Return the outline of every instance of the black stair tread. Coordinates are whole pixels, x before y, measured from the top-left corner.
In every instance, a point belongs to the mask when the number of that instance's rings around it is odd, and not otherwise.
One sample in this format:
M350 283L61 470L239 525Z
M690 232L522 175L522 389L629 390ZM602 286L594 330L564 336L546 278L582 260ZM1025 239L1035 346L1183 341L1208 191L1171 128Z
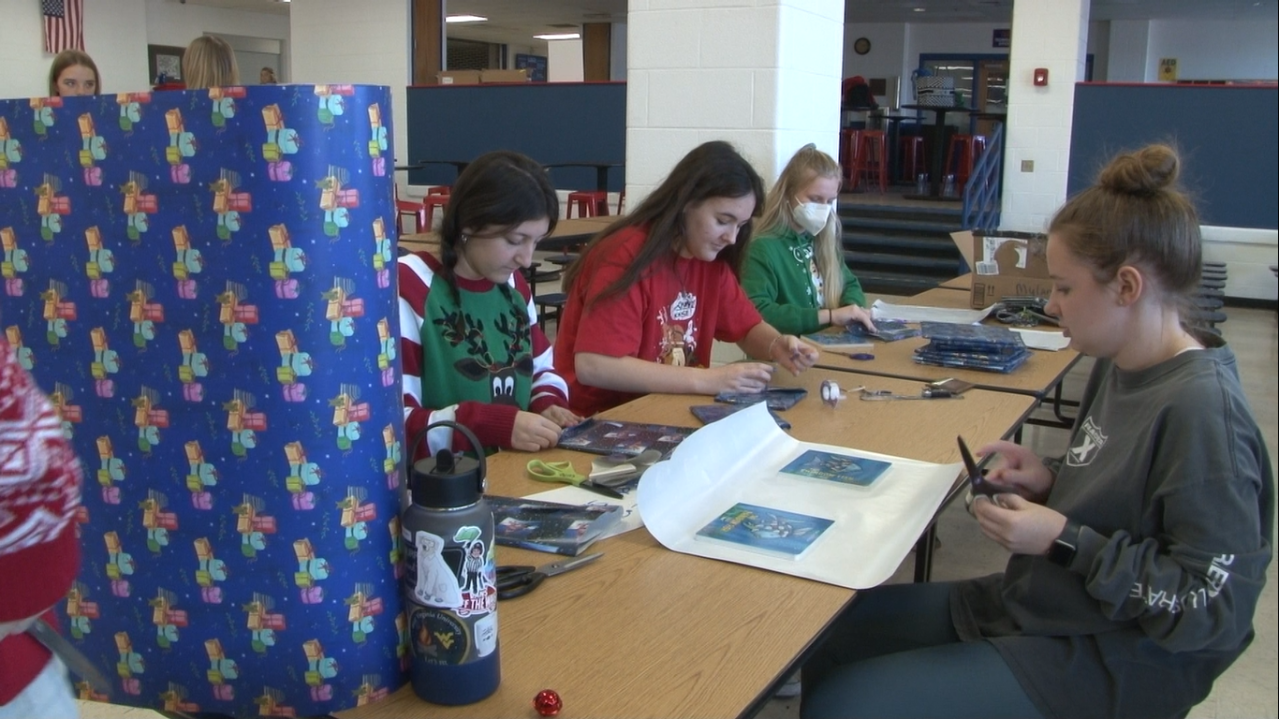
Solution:
M857 233L845 233L842 238L843 247L847 250L878 251L908 251L941 254L958 257L959 253L949 238L925 237L906 235L901 236Z
M861 271L871 270L888 271L938 277L943 280L953 278L958 274L959 264L957 260L951 260L932 258L920 258L905 256L897 256L885 257L884 255L857 253L845 254L845 261L855 274Z
M937 287L941 280L913 275L885 272L858 272L857 276L864 291L870 293L909 296Z
M854 217L843 215L841 219L846 232L858 228L865 228L903 232L928 233L945 235L960 230L960 222L958 217L952 222L938 222L889 218L865 217L860 216Z

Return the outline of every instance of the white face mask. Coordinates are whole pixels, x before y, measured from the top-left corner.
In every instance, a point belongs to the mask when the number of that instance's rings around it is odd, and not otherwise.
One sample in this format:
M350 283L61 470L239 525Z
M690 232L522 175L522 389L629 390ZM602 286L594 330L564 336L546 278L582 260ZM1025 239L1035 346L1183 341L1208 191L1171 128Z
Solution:
M811 202L799 203L792 211L792 216L801 229L815 236L825 227L829 219L832 209L831 204Z

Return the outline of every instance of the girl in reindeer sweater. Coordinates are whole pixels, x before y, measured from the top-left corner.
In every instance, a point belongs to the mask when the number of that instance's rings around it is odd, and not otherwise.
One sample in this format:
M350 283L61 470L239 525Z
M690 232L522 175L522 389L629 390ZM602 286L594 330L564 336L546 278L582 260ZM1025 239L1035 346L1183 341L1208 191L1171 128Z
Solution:
M542 168L525 156L511 152L493 152L471 162L453 185L440 232L440 251L409 254L399 259L399 297L406 433L410 440L435 421L452 420L473 431L486 450L503 447L533 452L556 445L561 429L581 421L569 410L566 383L553 369L551 347L538 325L530 290L519 270L530 266L534 247L552 230L558 214L558 199ZM465 438L442 427L430 432L427 443L431 454L443 447L471 449Z

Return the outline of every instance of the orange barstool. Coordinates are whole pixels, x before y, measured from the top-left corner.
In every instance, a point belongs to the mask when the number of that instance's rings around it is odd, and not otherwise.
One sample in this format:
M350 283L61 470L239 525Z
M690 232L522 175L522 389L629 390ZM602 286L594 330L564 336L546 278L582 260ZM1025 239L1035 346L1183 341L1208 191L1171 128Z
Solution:
M573 217L573 207L577 205L579 217L607 216L609 214L607 200L607 191L575 191L568 193L566 211L566 219Z
M446 207L450 198L450 194L429 194L423 198L423 205L425 209L425 226L420 232L429 232L433 225L433 217L435 208L438 207L442 209Z
M853 129L842 129L840 137L840 150L839 163L842 169L845 183L851 188L854 182L854 172L861 131Z
M952 136L947 154L945 167L948 174L952 173L956 175L957 186L964 186L972 172L976 161L986 149L986 137L981 135L956 134Z
M850 189L856 189L857 185L864 176L868 182L873 182L877 176L880 194L886 191L888 175L885 132L881 130L862 130L860 134L857 149L852 180Z
M899 141L900 175L899 181L914 183L920 173L927 173L926 146L922 136L902 136Z

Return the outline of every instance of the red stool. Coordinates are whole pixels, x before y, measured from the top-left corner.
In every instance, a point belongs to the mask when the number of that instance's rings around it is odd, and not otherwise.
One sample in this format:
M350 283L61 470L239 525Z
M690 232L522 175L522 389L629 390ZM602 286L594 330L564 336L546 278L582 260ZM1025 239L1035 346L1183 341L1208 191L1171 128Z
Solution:
M922 136L902 136L899 141L899 149L901 161L899 165L901 176L898 180L909 183L914 183L920 173L927 173L926 146Z
M877 174L880 193L885 193L887 185L887 162L885 133L881 130L864 130L860 132L850 189L856 189L858 183L864 175L868 182L873 181Z
M429 232L433 225L433 217L435 208L438 207L442 209L446 207L450 198L450 194L429 194L423 198L423 205L425 209L425 225L421 232Z
M842 129L840 136L840 148L839 163L842 169L844 182L851 187L854 182L853 176L860 137L862 131L851 129Z
M945 166L948 174L952 171L956 176L957 186L961 187L965 185L972 172L976 161L986 149L986 136L978 135L957 134L952 136L947 154Z
M430 187L427 194L430 195L449 195L451 191L451 186L443 185L437 186Z
M567 198L566 219L573 217L573 208L576 203L579 217L608 216L607 191L575 191L569 193Z
M415 232L420 233L426 232L430 229L426 225L426 212L423 204L415 201L407 200L399 200L397 196L395 203L397 212L396 223L397 235L404 235L403 223L402 220L405 215L409 215L413 216L416 224Z

